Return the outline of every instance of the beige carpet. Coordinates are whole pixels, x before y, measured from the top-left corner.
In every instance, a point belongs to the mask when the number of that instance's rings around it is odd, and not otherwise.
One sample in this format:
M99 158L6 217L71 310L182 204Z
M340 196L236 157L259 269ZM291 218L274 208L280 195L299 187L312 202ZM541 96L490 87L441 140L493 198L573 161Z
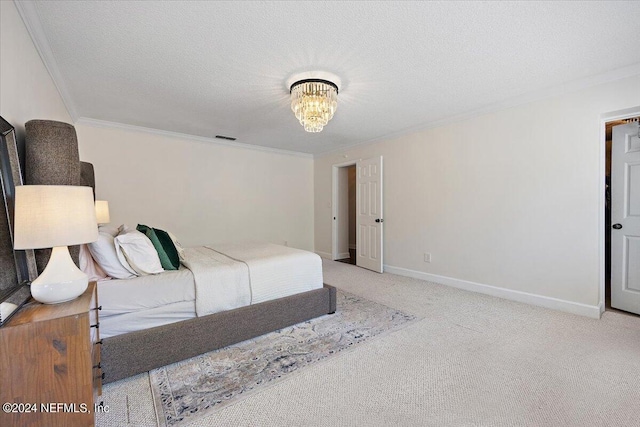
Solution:
M336 301L336 312L331 315L325 315L227 347L157 369L150 371L149 376L152 392L154 396L157 420L162 427L187 425L248 397L253 394L263 392L269 387L318 363L327 363L344 352L352 350L376 338L406 326L417 319L417 317L338 289Z
M324 262L325 281L346 291L423 318L407 327L379 338L327 362L310 367L262 392L255 394L191 425L196 426L384 426L393 425L416 426L625 426L640 425L640 318L607 311L600 321L512 302L422 281L388 274L381 275L338 262ZM103 397L111 412L98 418L98 426L156 426L148 375L144 374L106 386Z

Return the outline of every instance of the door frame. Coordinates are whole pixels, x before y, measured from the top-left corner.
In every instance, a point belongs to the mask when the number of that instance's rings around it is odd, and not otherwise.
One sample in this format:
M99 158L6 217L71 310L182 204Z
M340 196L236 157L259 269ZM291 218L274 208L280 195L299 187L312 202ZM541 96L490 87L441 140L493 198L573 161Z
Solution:
M605 310L605 288L606 284L605 271L606 271L605 264L606 260L605 253L605 246L606 242L605 235L605 197L606 185L605 181L606 175L606 123L612 121L625 119L640 116L640 106L602 114L601 113L600 120L599 173L598 193L599 207L598 213L599 221L598 229L599 243L599 276L600 281L599 302L599 306L600 316Z
M337 217L339 201L338 192L339 169L344 167L355 166L360 159L355 159L348 161L332 165L332 221L332 244L331 259L334 260L338 259L338 237L337 239L338 232L337 221L333 219Z

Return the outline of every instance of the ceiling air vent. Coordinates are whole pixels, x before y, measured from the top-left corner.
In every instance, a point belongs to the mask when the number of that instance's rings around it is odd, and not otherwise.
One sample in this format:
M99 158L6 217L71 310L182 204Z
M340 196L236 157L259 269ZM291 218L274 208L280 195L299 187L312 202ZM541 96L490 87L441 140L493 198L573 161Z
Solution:
M235 141L236 139L235 137L231 137L222 135L216 135L215 138L220 139L232 141Z

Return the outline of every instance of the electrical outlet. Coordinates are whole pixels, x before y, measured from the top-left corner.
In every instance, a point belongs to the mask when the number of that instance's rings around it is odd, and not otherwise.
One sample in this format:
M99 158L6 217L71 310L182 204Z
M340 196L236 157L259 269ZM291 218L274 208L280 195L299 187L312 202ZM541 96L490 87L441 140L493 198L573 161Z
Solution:
M424 253L424 262L429 263L431 263L431 254L429 253Z

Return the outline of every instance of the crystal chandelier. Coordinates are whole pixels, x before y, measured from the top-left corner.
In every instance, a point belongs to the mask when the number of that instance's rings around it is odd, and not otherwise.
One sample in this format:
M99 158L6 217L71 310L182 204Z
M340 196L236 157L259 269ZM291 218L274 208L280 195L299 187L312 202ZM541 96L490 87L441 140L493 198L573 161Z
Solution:
M319 79L304 79L296 82L292 84L290 89L291 99L291 108L296 117L307 132L320 132L323 128L333 116L337 108L337 104L338 86L330 81Z

